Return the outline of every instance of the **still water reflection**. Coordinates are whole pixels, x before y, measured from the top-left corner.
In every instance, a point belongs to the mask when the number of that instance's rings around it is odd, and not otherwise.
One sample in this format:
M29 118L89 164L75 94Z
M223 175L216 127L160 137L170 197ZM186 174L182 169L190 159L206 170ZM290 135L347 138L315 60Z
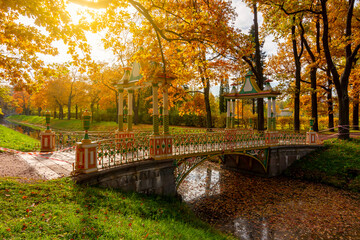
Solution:
M40 133L41 131L30 127L28 126L21 125L16 123L10 122L4 119L0 119L0 124L7 127L19 132L23 134L25 134L32 137L36 139L40 139Z
M222 169L215 163L206 162L192 171L183 182L179 188L178 192L198 216L222 231L231 233L239 239L355 239L360 239L360 194L347 192L327 186L290 179L284 177L266 178L245 175Z

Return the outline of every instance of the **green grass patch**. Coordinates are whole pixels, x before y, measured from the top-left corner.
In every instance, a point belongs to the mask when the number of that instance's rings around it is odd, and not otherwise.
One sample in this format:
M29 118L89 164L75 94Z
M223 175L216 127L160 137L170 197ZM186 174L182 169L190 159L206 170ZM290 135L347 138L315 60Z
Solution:
M51 118L50 125L51 129L55 130L76 131L83 131L82 121L79 119L73 119L69 120L65 119L63 120ZM35 126L39 127L39 125L45 127L45 117L39 116L12 115L7 118L7 120L23 124L29 126ZM101 121L99 122L93 121L90 126L90 131L114 131L118 129L118 125L116 122L108 121ZM170 126L170 132L180 133L184 131L192 130L194 132L204 132L205 130L204 128L200 128L177 126ZM137 125L133 125L133 129L136 130L147 131L152 132L152 125L146 124L139 124ZM126 123L124 123L124 127L126 128ZM162 128L159 130L162 131Z
M93 239L217 239L234 239L230 236L224 235L198 219L185 204L175 199L156 196L150 196L134 193L126 193L109 189L76 186L69 178L31 183L21 183L13 179L5 178L0 178L0 202L1 200L0 236L5 239Z
M330 139L324 142L324 148L313 153L295 162L285 173L287 175L293 177L329 184L338 187L355 191L360 192L360 139L352 139L347 141L336 139Z
M20 133L14 130L8 128L4 126L0 125L0 146L6 148L8 148L21 151L32 151L37 149L35 147L39 145L40 141L23 134Z
M17 122L21 122L24 124L37 125L41 125L45 126L45 117L41 116L36 116L18 115L12 115L6 118L6 119L10 121Z

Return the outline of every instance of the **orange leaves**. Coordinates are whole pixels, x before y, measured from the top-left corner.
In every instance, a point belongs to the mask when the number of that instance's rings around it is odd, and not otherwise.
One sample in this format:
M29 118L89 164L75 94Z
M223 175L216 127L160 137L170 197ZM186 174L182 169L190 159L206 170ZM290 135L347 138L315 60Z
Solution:
M6 79L13 85L26 85L37 79L34 79L34 74L39 75L46 74L47 68L42 60L38 59L40 55L56 55L59 51L51 44L55 41L63 39L65 43L79 46L79 48L86 56L89 51L84 33L87 28L83 23L81 27L75 25L70 22L69 14L66 11L66 6L64 1L53 1L35 0L33 1L5 1L0 7L0 18L3 20L0 28L0 40L5 46L1 53L0 62L3 70L1 74ZM76 53L75 50L70 53Z
M198 216L221 229L230 231L243 238L250 234L254 239L261 239L262 234L272 232L272 237L286 235L286 239L305 239L309 237L316 239L335 239L341 236L345 239L354 239L358 236L360 213L360 207L358 203L359 193L351 193L331 187L282 177L263 178L252 175L245 175L222 169L214 163L206 161L203 165L193 170L179 187L179 191L183 198L190 203L192 208Z

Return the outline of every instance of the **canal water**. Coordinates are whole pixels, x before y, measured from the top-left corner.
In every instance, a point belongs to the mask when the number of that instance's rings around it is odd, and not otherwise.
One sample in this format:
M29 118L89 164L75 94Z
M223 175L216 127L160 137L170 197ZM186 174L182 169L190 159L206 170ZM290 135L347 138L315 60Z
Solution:
M360 194L345 191L328 186L291 179L284 177L264 178L243 174L223 169L217 163L206 162L191 172L177 190L184 200L200 218L222 231L231 233L239 239L260 239L264 240L271 239L360 239Z
M17 131L21 133L25 134L34 138L40 140L40 133L41 131L37 129L35 129L31 127L19 124L5 120L0 118L0 124L7 127Z

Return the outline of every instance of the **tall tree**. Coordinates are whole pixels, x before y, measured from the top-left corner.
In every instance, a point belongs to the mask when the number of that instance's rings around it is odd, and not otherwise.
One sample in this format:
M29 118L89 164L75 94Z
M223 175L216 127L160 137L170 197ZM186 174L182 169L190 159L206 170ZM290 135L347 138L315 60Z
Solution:
M256 75L257 83L261 91L262 89L263 91L264 84L263 65L261 59L261 50L260 46L261 46L259 38L258 14L257 6L256 2L253 4L254 20L254 30L255 52L255 63ZM264 130L264 105L263 98L258 98L257 101L258 124L258 130Z
M311 115L314 120L313 130L317 132L318 130L318 109L317 100L318 102L317 95L317 78L318 62L319 60L317 56L319 56L321 52L320 41L320 33L321 35L320 28L320 21L319 16L314 16L316 17L315 38L315 51L312 50L311 46L305 36L305 29L303 25L302 20L299 24L299 25L301 29L301 38L307 52L310 57L311 61L310 74L311 90L312 88L311 95L311 104L312 108Z
M226 104L224 96L223 97L224 91L224 83L222 82L220 83L219 94L219 112L221 113L225 113L226 111Z
M357 55L360 47L360 39L356 38L353 32L353 20L357 21L354 15L354 10L355 0L343 1L347 4L346 9L346 14L343 16L345 20L345 32L342 28L339 35L345 40L343 47L342 47L345 53L345 62L342 74L339 73L340 68L335 65L334 59L329 42L330 27L329 26L329 17L328 8L330 3L326 0L320 0L322 12L321 13L323 24L323 34L322 38L323 46L327 63L332 75L333 82L338 96L339 112L339 139L349 139L350 135L349 128L349 97L348 93L349 79L352 70L358 59Z
M41 0L26 1L22 0L9 0L0 2L0 36L2 48L0 50L0 77L1 81L7 81L22 88L34 85L34 73L38 74L40 72L48 77L49 70L44 62L40 59L39 55L43 54L48 55L56 55L58 52L56 48L52 46L52 42L59 40L63 40L69 47L69 52L73 55L75 59L79 60L78 50L76 52L77 46L88 54L89 50L84 32L87 28L85 22L74 25L71 21L70 15L66 11L66 6L64 1L60 0L51 1ZM25 24L22 19L26 19L29 24Z

